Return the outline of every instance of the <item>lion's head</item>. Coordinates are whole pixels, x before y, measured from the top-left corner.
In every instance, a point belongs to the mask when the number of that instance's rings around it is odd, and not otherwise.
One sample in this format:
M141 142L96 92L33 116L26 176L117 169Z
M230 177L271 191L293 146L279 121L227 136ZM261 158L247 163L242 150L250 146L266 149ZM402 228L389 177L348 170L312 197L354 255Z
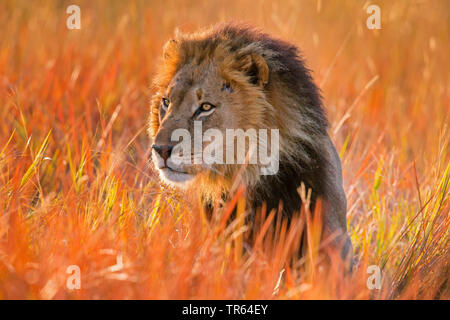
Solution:
M195 186L207 192L221 192L229 186L233 177L239 175L247 186L255 186L261 179L261 167L269 164L258 162L259 148L265 148L266 154L274 155L283 161L296 162L299 171L315 164L311 153L326 131L326 119L322 111L320 97L310 79L309 73L299 58L295 47L280 40L276 40L251 28L226 24L193 34L179 34L165 44L162 63L154 82L155 92L151 102L150 132L152 139L152 160L163 181L178 187ZM220 134L226 141L228 130L233 130L236 135L230 147L229 140L212 149L211 144ZM205 161L205 153L223 157L224 163ZM244 145L237 144L238 134L244 134ZM261 129L267 130L266 140L259 135ZM180 141L187 142L188 148L180 148ZM276 151L273 142L274 132L277 132ZM234 150L231 161L227 156L230 149ZM256 140L252 140L248 132L257 134ZM245 153L245 165L238 157ZM256 150L250 141L256 142Z

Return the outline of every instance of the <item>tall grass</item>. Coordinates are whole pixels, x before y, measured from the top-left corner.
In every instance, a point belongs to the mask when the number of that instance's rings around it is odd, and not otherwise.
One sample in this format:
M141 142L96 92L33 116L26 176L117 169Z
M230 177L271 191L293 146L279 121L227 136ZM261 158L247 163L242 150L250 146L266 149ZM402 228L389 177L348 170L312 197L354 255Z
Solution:
M159 298L284 299L410 299L449 298L449 200L450 166L448 149L450 100L448 62L450 19L448 1L378 1L382 15L382 30L367 30L365 3L358 1L187 1L81 1L82 30L68 30L65 26L67 1L0 1L0 238L0 298L51 299ZM341 155L348 203L348 225L357 262L351 275L344 276L338 267L325 273L314 261L316 255L312 250L306 259L298 260L293 253L299 229L317 230L299 218L289 226L279 221L276 232L269 230L267 221L277 218L273 212L259 217L256 243L250 250L242 239L245 230L241 214L230 224L224 223L224 217L212 223L172 190L160 185L156 174L148 164L149 146L146 129L151 79L159 60L162 45L177 27L188 30L231 19L246 21L300 46L323 93L331 124L330 133ZM369 290L366 284L368 265L378 265L382 272L382 289ZM70 264L81 268L81 290L69 290L66 284ZM240 213L245 211L241 199L238 195L233 200ZM309 239L318 238L314 231Z

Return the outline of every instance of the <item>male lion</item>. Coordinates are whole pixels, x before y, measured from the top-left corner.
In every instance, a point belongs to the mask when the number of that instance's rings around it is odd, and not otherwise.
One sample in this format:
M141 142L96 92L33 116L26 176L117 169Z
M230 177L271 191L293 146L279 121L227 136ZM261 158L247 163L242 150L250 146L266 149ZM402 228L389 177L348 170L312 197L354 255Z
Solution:
M246 187L247 208L255 210L265 204L268 210L276 208L282 203L282 214L288 217L300 210L302 202L297 189L302 183L312 191L312 208L319 197L322 201L323 238L333 238L332 244L341 251L342 257L351 257L351 244L346 229L346 199L342 184L340 159L327 132L328 123L318 89L294 45L271 37L252 28L233 24L223 24L194 34L179 34L165 44L162 64L154 81L156 92L152 98L149 132L153 141L152 150L153 162L164 182L178 188L200 195L205 207L212 209L229 197L237 176L240 184ZM174 148L180 142L172 136L175 129L183 129L191 134L192 144L196 143L195 139L196 122L201 124L201 134L210 129L216 129L226 137L226 129L241 129L245 132L249 129L279 129L279 165L275 174L261 174L259 163L233 164L175 161ZM176 156L190 160L199 158L199 149L187 153L185 149L176 152ZM209 144L202 140L200 152L204 150ZM250 152L246 145L245 153Z

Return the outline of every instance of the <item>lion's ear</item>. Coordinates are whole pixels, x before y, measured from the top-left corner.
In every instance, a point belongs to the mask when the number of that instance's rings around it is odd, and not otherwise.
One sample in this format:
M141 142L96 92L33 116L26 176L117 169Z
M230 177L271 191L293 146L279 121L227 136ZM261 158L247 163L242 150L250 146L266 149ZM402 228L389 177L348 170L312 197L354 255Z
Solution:
M269 69L268 65L266 61L263 57L255 53L251 53L244 56L238 60L238 69L245 73L249 77L252 84L258 85L263 88L268 82L269 78Z
M167 41L163 48L163 57L165 60L169 60L173 57L175 56L176 52L178 49L178 43L176 40L172 39L168 41Z

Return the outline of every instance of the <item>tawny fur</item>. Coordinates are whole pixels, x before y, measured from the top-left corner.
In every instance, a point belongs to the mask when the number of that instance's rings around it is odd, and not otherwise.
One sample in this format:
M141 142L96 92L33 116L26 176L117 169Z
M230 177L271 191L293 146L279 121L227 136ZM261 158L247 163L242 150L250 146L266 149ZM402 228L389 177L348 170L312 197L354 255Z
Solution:
M319 196L323 201L323 222L324 236L336 235L334 243L343 248L342 256L350 256L351 244L346 232L346 200L342 185L340 160L327 132L327 120L319 92L296 47L288 43L269 36L255 29L241 25L223 24L197 33L179 34L165 44L162 63L154 82L155 93L152 99L149 132L154 142L170 144L170 132L181 127L191 130L190 115L186 110L188 105L198 103L203 99L212 99L219 105L217 114L204 122L207 127L230 128L280 129L280 172L274 176L261 176L258 165L236 166L226 165L218 166L213 170L192 166L196 178L189 188L202 196L205 202L214 203L214 199L228 195L236 175L240 173L240 182L247 187L247 204L254 209L266 203L269 209L278 207L279 203L283 203L283 214L289 217L302 206L296 189L303 183L312 190L313 207ZM165 117L161 117L161 99L171 94L171 105ZM230 85L234 92L228 95L221 90L222 82Z

